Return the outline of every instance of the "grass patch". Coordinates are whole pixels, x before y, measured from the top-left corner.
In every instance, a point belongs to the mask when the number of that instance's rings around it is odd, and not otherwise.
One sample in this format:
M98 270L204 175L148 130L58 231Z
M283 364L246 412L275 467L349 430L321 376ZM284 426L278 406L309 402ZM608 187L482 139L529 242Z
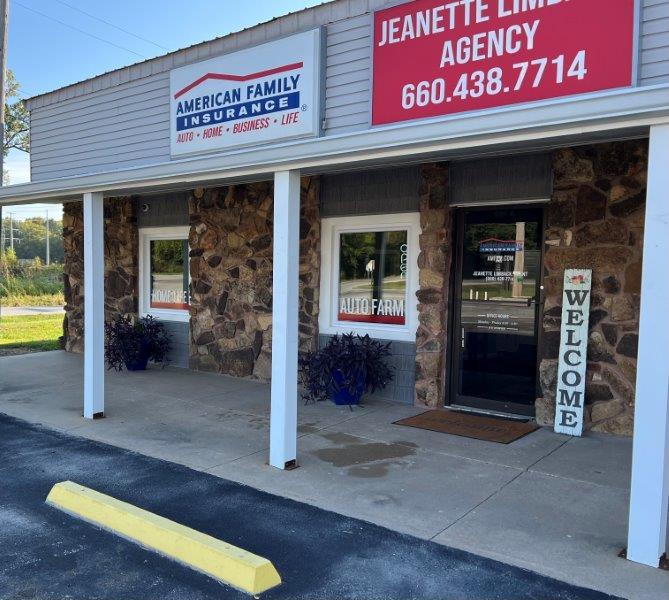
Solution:
M61 293L56 293L54 294L43 294L39 295L19 294L14 294L0 298L0 304L5 307L45 306L62 306L65 304L64 295Z
M38 315L3 317L0 320L0 354L15 354L21 351L29 352L55 350L59 348L58 338L62 335L63 314Z
M38 260L22 262L15 258L11 253L7 252L5 257L0 260L0 301L4 306L53 305L64 305L63 290L63 266L58 264L44 265Z

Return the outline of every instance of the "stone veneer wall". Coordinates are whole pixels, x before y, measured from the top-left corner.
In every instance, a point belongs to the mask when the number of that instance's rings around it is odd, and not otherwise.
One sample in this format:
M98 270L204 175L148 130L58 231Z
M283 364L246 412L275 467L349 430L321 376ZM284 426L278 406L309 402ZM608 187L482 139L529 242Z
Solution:
M565 268L581 266L594 268L586 392L586 426L594 430L632 435L638 333L642 246L647 162L647 141L629 141L557 150L553 155L554 193L546 211L545 300L540 343L540 396L536 402L538 422L550 426L553 420L562 295L562 273ZM265 380L271 375L272 243L273 198L271 182L195 190L189 200L191 260L191 368ZM419 325L416 336L416 369L415 404L438 408L447 396L447 328L453 228L448 201L448 164L435 162L421 167L420 202L421 226L419 264ZM138 242L134 202L127 198L105 200L105 318L118 314L136 314ZM300 349L307 350L318 344L318 321L320 253L319 179L303 177L300 231ZM67 351L83 351L83 224L81 203L64 204L65 300L64 340Z
M420 252L418 259L419 275L418 307L419 323L416 336L416 367L415 404L432 407L443 406L446 390L447 330L449 281L451 265L452 232L451 215L447 200L448 180L448 163L424 164L421 169L421 182L419 191L421 232L419 240Z
M268 182L195 190L190 200L191 345L190 367L197 370L220 372L228 375L268 380L271 374L273 186ZM319 184L317 178L302 178L300 237L300 309L299 322L300 346L302 350L315 347L318 339L318 307L320 256Z
M110 319L117 315L131 316L137 314L138 236L135 205L131 198L109 198L104 200L105 242L104 252L105 268L105 319ZM64 255L63 275L64 279L65 314L63 325L63 342L65 350L73 352L83 352L84 342L84 322L83 205L79 202L70 202L63 205L63 233Z
M63 272L65 309L65 314L63 322L63 347L69 352L83 352L83 309L84 305L83 290L83 211L81 202L71 202L63 204L63 245L64 255Z
M593 430L632 435L639 318L641 267L647 168L647 141L629 141L558 150L553 154L554 194L547 210L545 269L545 299L540 357L540 382L543 396L537 400L537 420L547 426L553 424L561 314L563 269L573 267L593 268L593 279L586 389L586 427Z

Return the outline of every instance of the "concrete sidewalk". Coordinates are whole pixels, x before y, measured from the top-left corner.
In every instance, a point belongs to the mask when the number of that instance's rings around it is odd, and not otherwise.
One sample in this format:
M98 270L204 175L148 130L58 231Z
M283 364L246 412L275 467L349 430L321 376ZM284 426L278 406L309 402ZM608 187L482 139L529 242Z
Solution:
M31 316L57 314L64 314L64 308L61 306L35 306L13 307L0 306L0 316L8 317L21 316Z
M669 573L627 562L617 557L626 540L631 440L595 434L575 440L542 429L507 446L393 425L392 421L421 411L416 408L372 401L352 412L326 403L299 407L298 470L285 472L267 467L269 386L238 379L174 369L155 369L142 373L108 373L106 419L89 423L82 419L82 357L59 352L0 358L0 411L65 431L182 464L285 497L379 524L394 530L520 566L566 581L630 599L659 600L669 591Z

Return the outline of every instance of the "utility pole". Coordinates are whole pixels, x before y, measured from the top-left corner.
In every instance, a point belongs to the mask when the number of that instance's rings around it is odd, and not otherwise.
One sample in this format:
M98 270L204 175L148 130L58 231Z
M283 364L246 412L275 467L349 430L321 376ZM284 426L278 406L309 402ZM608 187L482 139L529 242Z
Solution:
M3 146L0 155L0 185L2 185L4 178L4 153L5 131L5 115L6 93L6 79L7 39L9 0L0 0L0 136Z
M0 0L0 139L2 142L2 148L0 152L0 186L2 186L4 181L4 152L5 130L5 111L6 93L5 84L7 37L8 15L8 8L9 0ZM4 244L4 238L2 234L2 206L0 206L0 256L4 256L5 249Z
M10 242L10 247L13 251L14 249L14 230L13 223L12 214L10 211L9 216L9 222Z
M49 212L47 209L46 214L46 265L48 266L50 263L50 235L49 216Z

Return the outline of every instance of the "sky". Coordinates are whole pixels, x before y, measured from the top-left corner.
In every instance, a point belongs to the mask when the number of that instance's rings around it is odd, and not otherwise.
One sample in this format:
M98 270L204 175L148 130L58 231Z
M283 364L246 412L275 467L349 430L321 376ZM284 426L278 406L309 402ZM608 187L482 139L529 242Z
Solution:
M20 84L23 98L33 96L118 68L242 29L284 14L322 3L322 0L115 0L9 0L8 63ZM6 160L11 185L29 180L29 160L25 153L12 151ZM12 210L17 218L44 213L44 204L3 210Z

